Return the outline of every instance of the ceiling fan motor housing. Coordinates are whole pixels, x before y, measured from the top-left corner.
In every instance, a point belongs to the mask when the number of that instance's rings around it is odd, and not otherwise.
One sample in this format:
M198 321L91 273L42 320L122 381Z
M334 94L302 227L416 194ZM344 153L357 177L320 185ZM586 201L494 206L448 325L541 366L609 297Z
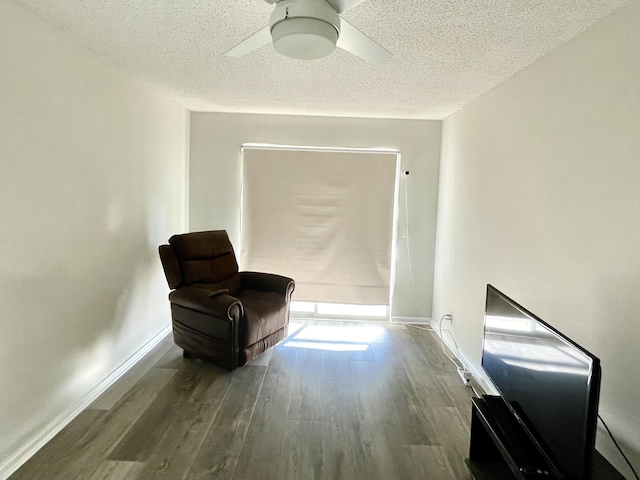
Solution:
M322 58L331 54L335 49L340 30L340 18L332 6L324 0L281 0L276 5L270 17L270 25L274 48L281 54L291 58L312 60Z

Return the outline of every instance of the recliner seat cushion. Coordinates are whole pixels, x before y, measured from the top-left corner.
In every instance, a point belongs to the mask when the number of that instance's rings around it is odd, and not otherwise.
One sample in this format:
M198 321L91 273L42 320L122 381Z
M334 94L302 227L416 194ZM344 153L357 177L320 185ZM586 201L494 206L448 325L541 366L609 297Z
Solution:
M243 305L245 313L245 321L241 332L240 343L241 348L247 347L251 345L282 328L287 324L288 316L287 304L283 296L273 292L269 292L254 290L243 290L238 293L237 297Z

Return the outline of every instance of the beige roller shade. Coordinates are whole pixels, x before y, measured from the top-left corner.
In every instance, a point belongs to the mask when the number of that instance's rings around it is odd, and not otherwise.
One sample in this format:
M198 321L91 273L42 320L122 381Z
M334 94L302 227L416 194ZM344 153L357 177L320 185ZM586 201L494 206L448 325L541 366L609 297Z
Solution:
M295 301L389 305L396 174L398 153L391 152L278 149L243 147L243 196L241 268L245 270L277 273L294 278L296 282Z

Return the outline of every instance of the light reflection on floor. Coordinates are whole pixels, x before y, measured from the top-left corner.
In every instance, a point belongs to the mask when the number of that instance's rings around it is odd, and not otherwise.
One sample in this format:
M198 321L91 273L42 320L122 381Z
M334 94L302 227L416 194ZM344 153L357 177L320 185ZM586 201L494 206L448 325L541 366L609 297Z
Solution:
M292 321L289 325L289 336L283 341L282 346L287 347L337 351L349 351L356 352L368 350L370 342L375 342L384 336L384 328L367 324L357 325L321 325L296 322Z

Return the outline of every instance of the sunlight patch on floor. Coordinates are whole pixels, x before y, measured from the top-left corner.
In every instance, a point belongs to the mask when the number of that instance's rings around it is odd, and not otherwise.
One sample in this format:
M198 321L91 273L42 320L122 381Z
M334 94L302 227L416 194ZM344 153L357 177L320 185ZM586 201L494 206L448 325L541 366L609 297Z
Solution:
M384 334L384 328L365 324L354 326L350 325L346 326L338 325L319 325L291 322L289 328L289 335L283 343L285 347L303 348L336 351L364 351L369 347L369 343L379 340Z

